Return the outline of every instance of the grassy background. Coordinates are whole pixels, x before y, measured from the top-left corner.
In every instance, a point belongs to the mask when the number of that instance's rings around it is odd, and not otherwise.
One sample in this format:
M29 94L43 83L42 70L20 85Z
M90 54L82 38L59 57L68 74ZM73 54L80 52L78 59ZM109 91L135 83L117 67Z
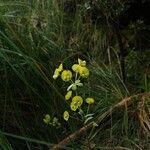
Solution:
M117 15L124 7L124 3L120 1L110 8L108 1L101 2L101 6L107 15L94 23L90 20L88 12L88 1L77 4L76 13L71 8L64 5L63 1L53 1L47 0L43 1L37 0L26 0L18 1L0 0L0 111L0 148L5 150L18 149L47 149L47 147L57 143L69 134L74 132L83 125L72 118L67 124L62 118L62 114L66 106L64 101L65 86L59 80L55 82L52 78L54 70L60 63L64 63L68 68L76 61L78 57L86 59L91 72L90 78L83 92L92 94L96 101L96 105L92 106L96 118L100 116L106 111L126 96L134 95L135 93L146 92L150 91L149 61L150 51L145 48L144 53L136 42L136 38L140 38L137 35L145 24L134 23L134 29L130 30L127 26L122 32L129 38L131 45L127 48L129 53L125 60L126 64L126 73L127 79L125 84L122 80L121 68L119 56L119 48L117 40L115 36L109 36L114 33L111 24L111 16L113 11ZM67 149L89 149L94 146L97 149L115 149L123 147L127 149L148 149L150 146L149 131L142 128L136 114L138 105L134 103L131 107L118 109L97 128L82 136L79 140L70 143ZM43 123L43 116L48 113L52 115L58 117L61 123L61 128L57 129L55 127L47 126ZM150 102L148 98L143 108L145 109L149 118L150 112L149 108Z

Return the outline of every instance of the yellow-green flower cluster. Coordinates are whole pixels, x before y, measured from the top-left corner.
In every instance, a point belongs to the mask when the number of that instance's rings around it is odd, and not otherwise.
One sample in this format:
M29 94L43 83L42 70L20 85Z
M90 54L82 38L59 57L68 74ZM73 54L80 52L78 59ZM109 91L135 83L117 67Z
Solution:
M80 76L84 78L87 78L89 75L89 71L87 67L86 66L86 61L82 61L81 59L78 59L78 64L74 64L72 67L72 70L77 73L79 73Z
M75 110L80 109L83 103L83 98L80 96L74 96L72 99L71 103L70 104L70 109L73 111L77 111ZM87 103L90 105L94 103L95 101L92 97L89 97L85 100L86 102ZM70 116L68 111L65 111L63 115L64 120L68 121L69 117ZM70 99L72 95L72 91L68 91L65 97L67 101L69 99Z
M59 120L58 122L58 118L54 117L55 118L51 118L49 114L46 114L43 120L43 121L45 124L59 127L60 125Z
M75 112L78 110L80 113L82 110L83 106L82 106L84 101L90 105L94 103L94 99L91 97L86 98L88 99L83 100L83 98L79 95L78 94L78 87L83 87L82 78L86 78L89 77L90 72L86 65L86 61L84 60L78 59L78 64L74 64L72 67L72 70L74 71L68 70L63 69L63 65L61 63L60 65L57 69L56 67L53 77L55 79L56 79L60 76L63 81L65 82L69 82L72 83L68 86L66 96L65 94L65 99L67 103L69 103L71 112L72 111ZM70 112L66 110L65 112L64 110L63 117L65 121L67 121L69 120L70 114L69 114ZM50 116L47 115L43 120L46 124L49 124L50 122ZM57 119L54 119L54 122L57 122ZM72 92L75 92L75 96L73 95L74 93Z
M54 73L53 78L56 79L61 75L62 80L66 82L71 80L72 76L72 72L69 70L63 70L63 66L61 63L59 67L55 69Z
M70 103L70 107L72 111L76 111L79 107L80 108L83 102L83 100L81 96L75 96L72 98L72 102ZM64 120L68 121L69 117L69 112L67 111L65 111L63 115ZM68 91L68 93L66 95L67 100L70 99L71 95L72 95L71 91Z

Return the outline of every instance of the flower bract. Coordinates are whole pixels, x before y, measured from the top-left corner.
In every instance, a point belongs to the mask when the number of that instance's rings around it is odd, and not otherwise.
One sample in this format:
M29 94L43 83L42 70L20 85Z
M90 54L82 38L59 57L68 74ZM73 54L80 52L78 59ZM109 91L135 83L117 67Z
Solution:
M49 114L46 114L44 119L43 120L45 124L49 124L51 119Z
M68 111L65 111L63 115L64 120L68 121L69 117L69 115Z
M79 71L81 66L78 64L74 64L72 67L72 69L74 72L79 73Z
M92 98L90 97L86 99L86 103L90 104L89 105L94 103L96 101Z
M78 62L81 67L85 67L86 65L86 61L84 59L84 61L80 59L78 59Z
M74 82L72 85L72 90L75 90L73 91L77 90L77 86Z
M75 103L71 102L70 107L72 111L76 111L78 108L78 107Z
M84 78L87 78L89 76L89 72L88 68L84 67L80 67L79 72L80 76Z
M58 68L58 70L60 73L63 69L63 64L60 64Z
M76 111L80 106L81 108L81 106L83 102L83 100L81 96L74 96L72 99L72 101L70 105L71 109L71 110Z
M57 69L56 67L53 77L55 79L57 79L63 69L63 65L61 63Z
M54 79L57 79L60 73L59 73L58 69L56 69L53 76Z
M66 95L65 94L65 99L68 100L70 99L72 95L72 91L68 91Z
M59 124L58 119L59 118L54 117L52 123L53 126L55 126Z
M72 76L72 72L69 70L64 70L61 75L62 80L66 82L71 80Z

